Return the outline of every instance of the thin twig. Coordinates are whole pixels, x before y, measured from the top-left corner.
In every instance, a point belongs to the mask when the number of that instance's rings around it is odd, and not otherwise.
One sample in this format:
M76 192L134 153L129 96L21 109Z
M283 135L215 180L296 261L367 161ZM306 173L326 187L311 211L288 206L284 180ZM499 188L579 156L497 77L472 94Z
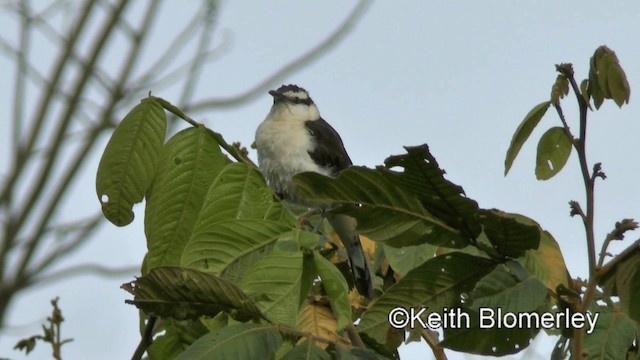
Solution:
M81 94L86 85L91 74L91 70L105 47L106 42L111 36L120 16L128 2L125 0L121 0L107 19L98 35L87 61L87 66L80 74L73 93L74 95L66 107L52 141L52 152L44 165L40 170L34 185L30 189L30 195L27 199L24 207L17 217L9 235L12 236L17 233L31 211L50 177L50 171L61 154L59 150L67 128L71 122ZM22 274L27 267L39 242L35 235L27 244L27 249L18 264L17 275ZM76 172L86 151L92 146L93 141L87 141L83 152L78 154L76 160L80 156L80 161L75 161L68 174L72 174ZM56 194L54 200L50 202L49 213L52 213L62 194ZM46 226L46 221L41 221L36 232L41 232ZM64 189L72 176L67 176L67 180L62 183L59 189ZM97 127L94 133L96 137L103 128Z
M222 135L208 128L203 124L196 121L187 115L181 110L164 99L156 97L155 99L167 110L185 121L194 127L200 127L206 130L227 153L234 157L237 161L242 162L251 166L257 168L257 165L237 148L227 143L222 136Z
M33 278L30 282L29 285L44 283L50 284L54 282L74 277L86 275L92 275L107 278L119 278L140 273L140 265L113 268L97 264L78 264L37 278Z
M359 21L373 1L367 0L361 0L343 22L339 25L337 29L318 45L311 49L301 56L285 65L274 73L251 88L237 95L225 98L215 98L204 100L191 104L188 108L194 112L199 112L213 108L225 108L245 103L260 95L271 87L274 83L314 61L324 55L346 37Z
M21 174L26 165L26 154L30 153L40 133L45 118L58 87L65 68L68 64L68 60L72 53L80 34L84 28L95 2L91 1L85 1L85 7L81 10L77 21L70 32L69 38L61 54L53 68L49 85L43 92L44 96L37 107L35 119L30 126L31 130L26 139L26 144L17 155L14 159L13 168L0 196L0 204L4 202L14 191L13 187L17 179Z

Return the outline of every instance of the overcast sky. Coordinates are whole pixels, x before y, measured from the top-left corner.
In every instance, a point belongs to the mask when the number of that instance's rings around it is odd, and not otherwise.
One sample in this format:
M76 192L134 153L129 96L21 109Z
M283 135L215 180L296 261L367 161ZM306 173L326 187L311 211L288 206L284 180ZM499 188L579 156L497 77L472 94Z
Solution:
M596 209L596 235L600 241L618 220L629 217L640 218L639 105L635 95L640 89L640 2L633 0L604 3L600 1L423 1L375 2L352 33L330 53L282 81L306 87L318 106L322 115L341 135L354 164L370 166L381 164L388 155L403 153L402 146L427 143L450 180L463 186L468 196L478 201L481 207L521 213L535 219L558 240L572 276L587 276L586 249L581 221L569 217L568 200L583 201L584 193L575 152L563 172L546 183L535 180L535 150L538 138L548 127L561 125L551 110L525 145L507 178L503 176L505 151L519 122L533 106L547 99L556 76L554 63L573 62L578 81L587 76L589 58L599 45L605 44L616 52L632 89L630 104L620 109L608 100L597 113L590 113L588 152L589 163L602 162L608 179L597 184ZM244 91L323 39L349 13L355 3L343 1L304 2L292 1L223 1L216 36L231 34L233 43L230 52L203 72L195 99L232 95ZM58 295L65 318L62 336L76 339L63 348L64 359L129 359L139 340L137 310L123 302L129 297L119 286L133 275L119 279L102 279L91 276L78 277L28 291L17 298L9 315L7 331L0 335L0 358L24 359L24 355L11 349L18 339L38 332L50 309L48 300ZM115 266L140 264L146 250L143 232L143 205L135 207L136 219L129 227L119 228L105 222L91 243L64 261L64 265L92 262ZM267 94L241 108L192 114L231 141L240 141L247 146L253 141L255 129L271 107L272 99ZM95 153L75 183L72 198L67 201L61 216L100 211L95 192L95 173L100 154ZM173 2L163 7L161 20L166 25L156 27L155 43L146 50L149 55L160 50L174 29L174 20L191 16L197 2ZM0 69L1 126L7 129L14 68L3 65ZM573 96L563 103L572 129L578 129ZM404 349L407 358L422 358L428 350L425 344ZM551 341L536 344L540 358L549 358ZM30 359L47 358L50 350L40 343ZM15 39L17 28L5 28L6 38ZM153 93L174 102L177 93ZM0 138L4 155L9 135L6 131ZM619 249L640 236L636 234L612 249ZM0 155L1 171L6 171L8 157Z

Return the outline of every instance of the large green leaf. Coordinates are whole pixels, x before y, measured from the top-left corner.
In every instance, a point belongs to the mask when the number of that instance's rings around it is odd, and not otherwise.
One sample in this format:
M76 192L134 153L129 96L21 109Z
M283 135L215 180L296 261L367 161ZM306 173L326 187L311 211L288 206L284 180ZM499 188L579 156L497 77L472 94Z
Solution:
M443 173L428 152L426 146L411 148L407 148L408 155L390 157L386 162L388 167L404 167L404 173L380 167L374 170L362 167L352 167L344 171L335 179L315 173L304 173L293 177L300 195L308 203L342 203L347 205L333 211L345 213L358 219L358 231L377 241L381 241L390 246L399 247L429 243L434 245L458 248L468 245L473 234L479 231L479 226L474 218L477 208L477 204L463 195L463 189L443 179Z
M483 313L482 318L479 313L471 309L465 309L465 313L469 315L469 326L466 324L457 328L448 327L444 329L444 340L440 342L440 346L461 352L484 355L501 356L517 353L526 348L539 331L539 329L534 327L515 327L497 326L497 321L504 313L497 314L498 309L483 308ZM479 328L481 319L483 328ZM493 325L490 321L496 321ZM492 314L491 311L497 311Z
M329 353L320 348L312 341L307 340L300 344L296 346L283 356L281 360L331 360L332 358Z
M421 204L432 214L460 232L466 239L475 239L481 231L481 227L476 217L479 208L477 202L465 196L463 188L445 179L445 171L440 168L435 158L430 152L427 144L419 146L411 147L405 147L407 154L392 156L385 160L385 166L389 169L400 167L405 170L401 173L393 173L398 183L404 187L420 199Z
M291 254L280 254L272 253L262 258L251 267L239 283L240 288L244 290L249 297L253 299L266 317L273 322L284 324L295 327L299 310L300 299L301 277L303 268L302 253L298 252Z
M163 148L158 166L157 175L147 193L145 220L145 231L149 252L146 265L147 269L159 266L179 265L182 251L191 234L196 220L203 204L205 195L212 181L228 161L221 152L217 143L203 127L185 129L172 137Z
M271 358L282 342L282 337L279 332L270 325L248 324L241 324L213 331L199 339L175 360L199 360L212 359L210 360L262 359L267 360Z
M470 292L478 281L493 269L495 265L492 261L458 252L454 252L436 257L413 269L397 283L388 289L380 298L376 299L362 316L358 331L365 334L380 344L386 344L387 334L391 328L388 319L391 310L398 307L419 309L422 305L428 307L428 311L424 315L433 312L442 312L445 307L450 308L459 304L460 294Z
M267 186L261 173L254 168L243 163L231 163L223 168L212 183L206 194L202 208L194 229L194 233L202 232L216 226L217 222L234 219L260 219L287 222L294 226L296 219L289 210L284 207L280 201L274 199L273 193Z
M170 319L162 319L160 326L157 326L155 331L162 334L154 338L153 342L147 351L150 357L154 360L173 360L199 338L209 332L207 329L199 320L191 321L181 321Z
M524 256L515 260L521 263L528 273L534 276L550 290L555 292L557 287L561 285L569 288L569 274L561 251L557 242L550 233L542 229L536 222L529 218L519 214L511 214L503 213L512 217L521 223L536 226L540 233L540 239L539 246L535 249L527 250Z
M545 132L538 143L536 163L535 173L538 180L547 180L556 175L565 165L571 153L572 147L571 141L563 127L553 127Z
M243 321L264 317L254 302L235 285L216 276L191 269L175 267L158 267L150 270L148 274L141 277L132 282L123 284L122 288L134 295L134 300L127 300L126 302L134 305L149 315L159 316L164 318L169 317L177 320L194 319L203 315L214 316L222 311L227 311L238 320Z
M524 255L527 250L538 248L540 240L540 229L536 226L523 224L517 221L508 214L495 210L482 210L479 217L483 225L485 234L494 247L501 255L516 258Z
M627 351L632 347L637 335L633 321L626 315L619 311L612 311L609 309L601 307L594 312L598 315L594 331L590 334L585 334L583 351L589 354L585 359L626 359Z
M486 307L490 307L495 309L500 308L505 312L528 312L533 311L539 308L545 303L547 296L547 291L545 286L536 278L526 273L519 263L512 262L510 268L504 265L500 265L479 281L471 295L473 302L471 307L476 311L480 308ZM515 267L521 269L515 275L511 269Z
M220 275L233 281L241 279L245 271L261 257L269 253L278 238L291 237L291 230L298 226L295 216L276 199L265 183L261 174L254 168L242 163L232 163L223 168L211 185L205 197L202 209L194 227L192 234L183 251L181 265Z
M338 322L338 331L341 331L346 326L352 323L351 305L348 297L349 293L349 287L346 280L342 274L335 266L316 251L314 254L314 264L318 274L321 278L323 287L327 293L332 310Z
M434 257L437 249L437 247L427 243L426 244L396 248L384 245L383 249L386 259L395 272L401 277L406 275L409 271L422 264L426 261ZM452 248L451 251L455 251Z
M506 176L519 152L523 145L529 137L544 115L552 102L546 101L537 105L527 114L518 127L514 134L507 152L505 160L505 176Z
M190 240L185 247L182 256L181 265L186 267L193 268L212 274L229 276L231 281L238 281L250 266L261 257L267 255L271 250L275 242L282 236L288 234L291 226L283 223L269 220L233 220L219 221L205 231L193 234ZM229 269L233 270L228 275L224 273Z
M134 220L133 204L140 202L154 177L159 156L164 140L166 132L166 115L161 105L152 97L144 100L129 112L115 130L105 149L99 164L96 179L96 190L98 198L102 205L102 210L105 216L109 221L118 226L125 226Z

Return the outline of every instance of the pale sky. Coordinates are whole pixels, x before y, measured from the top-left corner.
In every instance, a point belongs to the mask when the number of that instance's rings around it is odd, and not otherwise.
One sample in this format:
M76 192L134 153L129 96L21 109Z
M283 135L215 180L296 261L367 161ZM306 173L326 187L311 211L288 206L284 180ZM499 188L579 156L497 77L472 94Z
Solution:
M578 82L587 76L589 58L598 46L605 44L615 51L631 85L631 103L621 109L607 100L599 112L589 113L588 162L601 162L608 178L596 186L596 223L597 249L615 222L628 217L639 219L640 132L639 105L635 95L640 89L640 2L633 0L604 3L600 1L487 1L456 2L428 1L375 2L351 34L330 53L280 82L298 84L309 91L324 118L340 133L354 164L370 166L381 164L388 155L403 153L402 146L427 143L450 180L460 185L482 207L520 213L535 219L558 240L572 277L587 275L586 248L581 221L569 217L568 200L584 202L584 192L575 152L563 172L547 182L536 181L534 173L536 142L547 128L561 124L551 109L519 154L508 177L503 177L505 152L520 121L533 106L547 99L556 76L554 63L573 62ZM229 53L206 68L196 90L195 99L239 94L324 39L351 10L355 1L300 2L292 1L224 1L214 41L221 41L223 33L230 34L233 42ZM137 310L123 301L131 297L119 287L134 276L106 280L92 276L77 277L26 291L14 303L7 320L9 326L0 336L0 358L23 359L24 355L11 349L17 340L39 332L40 326L50 312L49 300L58 295L65 318L62 336L76 339L63 347L64 359L115 359L130 358L139 340ZM105 222L90 243L66 259L57 268L80 263L98 263L112 266L139 265L146 250L143 229L144 205L137 205L135 222L121 229ZM250 145L256 128L271 107L271 97L267 94L240 108L190 114L228 139ZM106 137L74 183L74 189L58 218L63 219L100 211L95 191L95 171ZM180 18L189 18L197 2L173 2L164 5L154 43L146 50L149 57L164 47ZM8 129L14 69L2 57L0 71L1 124ZM578 130L574 98L573 94L562 104L572 129ZM421 358L430 353L426 344L404 348L401 354L407 358ZM540 359L549 357L553 340L543 340L535 346ZM49 358L49 348L40 343L28 359ZM6 154L9 132L0 133L0 153ZM626 242L610 249L618 251L639 237L638 233L629 235ZM175 91L153 94L177 102ZM15 40L17 28L9 27L3 37ZM7 157L1 156L0 171L7 171ZM447 352L451 359L476 358ZM40 59L47 65L53 53ZM525 352L532 359L534 352Z

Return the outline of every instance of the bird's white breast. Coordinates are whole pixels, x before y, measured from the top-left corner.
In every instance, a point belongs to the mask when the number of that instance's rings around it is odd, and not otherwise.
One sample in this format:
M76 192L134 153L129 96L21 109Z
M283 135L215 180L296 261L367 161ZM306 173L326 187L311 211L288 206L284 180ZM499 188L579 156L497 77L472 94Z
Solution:
M310 121L309 117L315 114L301 114L295 113L295 107L274 107L257 129L255 137L259 166L267 181L274 191L283 195L290 200L297 202L295 193L292 183L292 177L299 173L307 171L317 172L329 176L330 171L316 165L309 155L309 151L313 150L314 145L313 140L305 125L305 117ZM316 110L316 118L320 117Z

